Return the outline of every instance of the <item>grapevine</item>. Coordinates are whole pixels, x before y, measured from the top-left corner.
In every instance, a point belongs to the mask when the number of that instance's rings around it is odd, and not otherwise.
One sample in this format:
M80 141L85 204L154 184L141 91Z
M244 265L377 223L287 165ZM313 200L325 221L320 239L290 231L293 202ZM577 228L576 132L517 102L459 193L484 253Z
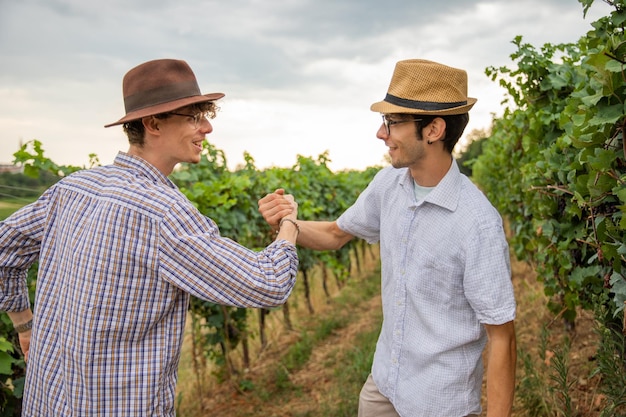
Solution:
M486 73L507 91L503 116L493 121L492 132L482 147L482 154L471 163L473 178L507 220L511 230L511 247L517 258L532 264L543 283L545 292L550 298L549 307L557 317L563 317L568 328L572 328L579 308L594 311L600 326L600 351L623 352L617 356L599 355L598 364L599 373L610 369L613 374L602 374L605 381L626 381L626 358L623 354L626 325L623 321L626 296L626 171L624 132L626 120L626 14L624 0L606 2L615 7L611 14L593 23L591 30L576 43L555 45L546 44L539 50L516 37L513 42L518 50L511 56L518 68L487 68ZM623 409L623 394L615 384L606 383L602 386L612 410ZM580 0L586 12L594 0ZM617 360L622 366L608 366Z

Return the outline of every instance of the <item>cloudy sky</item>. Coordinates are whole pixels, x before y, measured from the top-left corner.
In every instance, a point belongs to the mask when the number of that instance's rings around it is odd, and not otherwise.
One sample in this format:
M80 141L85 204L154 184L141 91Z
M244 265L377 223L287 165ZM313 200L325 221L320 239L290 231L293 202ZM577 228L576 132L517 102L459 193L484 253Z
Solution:
M40 139L48 157L61 164L85 165L91 152L98 155L102 164L110 163L118 150L127 150L127 140L120 127L102 127L124 116L121 85L123 75L137 64L156 58L185 59L193 68L203 93L224 92L227 96L219 102L221 109L208 140L225 152L231 169L243 161L243 152L250 153L259 168L294 165L298 154L315 157L328 150L332 169L360 169L381 163L387 148L374 136L380 124L380 116L368 110L371 104L384 98L396 61L411 58L430 59L468 71L470 96L479 98L471 113L467 131L489 127L492 114L501 115L500 103L505 92L484 74L486 66L511 66L510 54L516 49L511 42L518 34L537 48L545 43L575 42L591 28L591 23L611 10L605 2L596 0L585 18L581 4L574 0L375 0L99 0L0 0L0 163L10 163L21 141Z

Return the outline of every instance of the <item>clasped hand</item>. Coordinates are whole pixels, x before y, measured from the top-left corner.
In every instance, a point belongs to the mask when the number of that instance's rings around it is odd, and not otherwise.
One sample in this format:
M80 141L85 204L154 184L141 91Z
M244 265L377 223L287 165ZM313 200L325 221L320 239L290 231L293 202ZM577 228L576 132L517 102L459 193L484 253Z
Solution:
M297 216L297 211L298 205L292 195L286 194L284 189L277 189L275 192L268 194L258 201L259 212L261 213L263 217L273 230L277 230L281 219L287 217L296 220Z

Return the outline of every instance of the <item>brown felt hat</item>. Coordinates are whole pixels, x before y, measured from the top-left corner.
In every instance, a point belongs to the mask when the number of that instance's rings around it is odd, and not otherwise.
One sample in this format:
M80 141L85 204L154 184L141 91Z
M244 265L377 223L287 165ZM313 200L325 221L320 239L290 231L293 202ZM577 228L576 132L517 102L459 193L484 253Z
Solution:
M446 66L432 61L414 59L397 62L387 94L384 100L373 104L370 110L386 114L391 113L401 113L431 115L454 115L467 113L478 100L467 96L467 73L462 70Z
M126 73L123 80L123 93L126 115L116 122L104 126L108 127L118 125L152 115L164 113L192 104L217 100L224 97L224 93L213 93L202 95L195 76L189 65L184 60L160 59L146 62L135 67Z

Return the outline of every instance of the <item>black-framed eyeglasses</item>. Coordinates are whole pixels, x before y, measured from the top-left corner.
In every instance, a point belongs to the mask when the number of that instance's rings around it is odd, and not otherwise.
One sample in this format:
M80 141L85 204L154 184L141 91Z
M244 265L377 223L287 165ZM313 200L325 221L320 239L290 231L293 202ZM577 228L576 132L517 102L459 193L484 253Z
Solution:
M420 118L405 119L399 120L389 120L383 113L382 117L383 123L385 127L387 135L390 135L390 127L393 125L410 122L416 122L424 120Z
M198 128L201 123L204 119L208 117L208 112L200 112L195 114L195 115L179 113L175 112L169 112L169 114L181 116L186 117L190 117L193 122L194 128Z

